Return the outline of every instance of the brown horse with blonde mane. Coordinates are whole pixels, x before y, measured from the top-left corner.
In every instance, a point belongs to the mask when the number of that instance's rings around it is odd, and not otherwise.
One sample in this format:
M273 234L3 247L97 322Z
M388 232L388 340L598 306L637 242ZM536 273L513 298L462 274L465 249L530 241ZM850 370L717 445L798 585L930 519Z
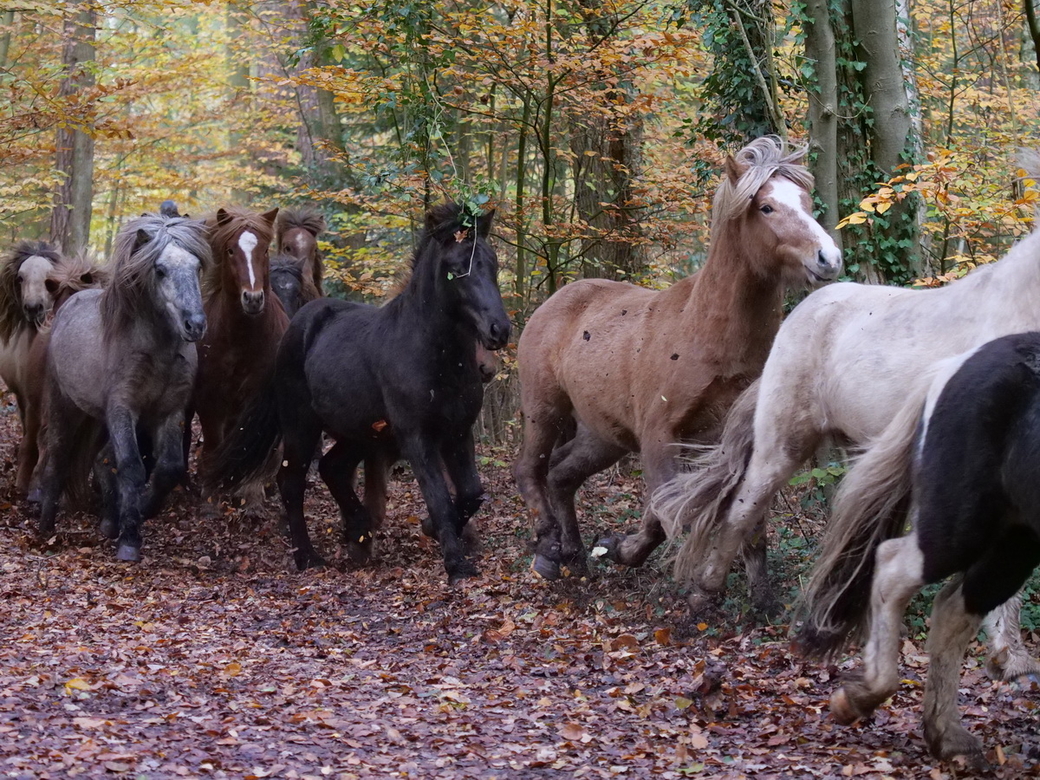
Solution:
M840 250L812 216L812 176L800 162L805 150L792 150L775 137L758 138L728 160L713 203L711 248L701 270L660 292L617 281L593 279L571 283L549 298L531 317L517 346L525 439L513 473L535 520L533 569L550 580L567 573L584 574L587 564L576 517L574 494L586 478L614 464L627 452L640 452L648 495L678 471L679 441L708 443L717 436L728 409L742 390L760 374L781 321L783 292L789 284L814 284L836 278L841 268ZM640 533L599 540L595 552L630 566L641 565L666 536L654 515L644 511ZM576 420L575 436L562 435Z
M206 220L208 239L214 260L202 279L202 290L208 330L199 347L199 366L193 405L199 417L203 435L203 448L199 461L200 477L207 493L212 487L208 481L208 463L210 455L221 443L237 416L269 378L280 339L289 321L277 296L272 293L268 253L278 209L261 214L238 208L222 208ZM250 486L248 502L255 507L262 498L262 484Z
M280 212L276 224L276 250L279 255L287 255L296 259L302 270L302 299L304 303L324 296L323 283L324 267L317 243L317 238L327 228L323 215L314 208L305 207L297 209L285 209Z

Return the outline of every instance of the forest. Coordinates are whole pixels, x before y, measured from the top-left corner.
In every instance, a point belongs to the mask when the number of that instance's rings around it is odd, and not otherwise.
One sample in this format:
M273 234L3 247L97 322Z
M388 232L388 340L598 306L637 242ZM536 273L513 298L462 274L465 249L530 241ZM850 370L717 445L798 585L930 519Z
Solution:
M640 568L601 564L551 583L538 577L537 533L512 471L523 439L517 343L541 305L576 281L602 278L662 291L705 266L712 248L712 201L739 150L765 135L800 150L815 181L810 210L843 259L840 280L938 290L1001 258L1032 230L1040 193L1029 154L1040 132L1040 25L1036 0L515 0L488 4L442 0L9 0L0 8L0 252L23 240L43 240L100 264L118 252L121 229L171 199L181 214L204 217L226 210L316 209L324 223L318 239L327 296L380 305L399 294L431 209L448 200L459 204L465 221L454 242L469 241L492 212L499 287L513 335L495 354L475 435L486 501L474 518L480 534L480 576L448 585L420 490L404 465L391 470L375 560L361 567L340 535L336 503L324 489L309 490L303 510L327 568L296 572L272 488L258 516L232 503L203 507L195 485L178 488L148 529L141 563L116 563L90 512L67 511L54 534L37 539L38 511L16 487L20 422L12 400L0 420L0 561L6 642L0 649L0 774L13 777L526 777L555 770L588 777L893 777L1022 776L1040 773L1035 677L1003 681L987 673L987 641L972 639L957 704L968 729L981 740L986 761L941 761L922 729L929 597L913 601L903 632L899 691L850 729L828 717L828 698L856 657L809 661L792 652L787 629L847 464L829 452L788 478L772 506L770 568L778 603L766 611L734 573L718 611L701 613L666 549ZM577 502L594 560L641 521L653 474L634 454L587 480ZM1035 577L1024 591L1022 625L1027 648L1037 649L1040 609ZM808 292L798 283L783 301L788 313Z

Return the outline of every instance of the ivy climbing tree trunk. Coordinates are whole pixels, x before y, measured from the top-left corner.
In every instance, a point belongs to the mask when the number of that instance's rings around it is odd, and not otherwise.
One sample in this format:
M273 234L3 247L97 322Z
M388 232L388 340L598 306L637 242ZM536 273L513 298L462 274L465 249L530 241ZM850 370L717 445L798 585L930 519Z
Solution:
M820 223L842 248L841 233L835 228L840 218L840 204L838 184L838 124L839 96L835 36L831 23L828 0L807 0L806 7L808 17L805 46L808 58L813 62L815 74L815 90L810 86L809 109L811 164L814 175L817 195L823 206Z
M97 15L96 5L89 1L67 4L63 22L63 64L64 74L59 93L67 113L66 121L59 126L56 139L56 168L63 178L56 192L51 217L51 237L67 255L77 254L86 249L89 241L93 191L94 140L94 108L88 93L95 81L92 68Z

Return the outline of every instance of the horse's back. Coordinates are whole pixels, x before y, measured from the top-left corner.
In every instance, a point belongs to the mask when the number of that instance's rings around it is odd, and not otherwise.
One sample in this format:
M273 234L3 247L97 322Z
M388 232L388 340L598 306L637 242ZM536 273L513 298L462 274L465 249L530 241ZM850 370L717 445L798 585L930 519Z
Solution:
M79 292L70 297L57 312L52 323L48 348L48 372L52 382L82 410L96 417L103 417L105 402L104 389L107 385L106 353L103 343L103 331L100 305L102 290L91 289Z

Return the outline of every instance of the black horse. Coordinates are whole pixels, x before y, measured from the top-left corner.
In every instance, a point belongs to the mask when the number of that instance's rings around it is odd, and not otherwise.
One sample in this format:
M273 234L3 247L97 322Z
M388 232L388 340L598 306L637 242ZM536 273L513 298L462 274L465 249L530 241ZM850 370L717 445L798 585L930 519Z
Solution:
M1014 596L1040 561L1040 345L1040 332L1001 337L949 362L933 381L924 410L915 404L904 409L845 477L806 597L806 618L796 641L809 656L834 657L850 637L865 633L863 670L833 693L830 710L839 722L851 723L867 716L897 689L901 618L910 600L925 585L951 578L935 599L927 647L931 662L924 696L924 735L933 753L942 760L965 755L975 766L984 763L980 742L962 727L957 710L958 675L963 655L987 613ZM904 477L911 481L911 505L886 499ZM902 537L908 511L913 528Z
M305 303L303 285L303 264L290 254L278 254L270 259L270 275L271 287L281 302L287 316L292 319L295 314Z
M218 479L232 485L257 473L280 438L284 445L278 482L293 542L296 566L301 569L323 563L310 543L303 512L306 472L324 431L336 444L320 459L319 472L340 507L344 541L353 562L365 563L371 555L374 528L373 515L354 492L355 472L360 461L390 463L400 454L410 462L431 516L422 529L440 542L447 572L452 581L478 573L462 544L462 531L483 501L483 489L476 469L472 428L483 402L481 374L476 357L478 341L490 350L505 346L511 328L497 284L498 260L487 240L493 214L471 217L460 205L448 203L431 209L426 216L425 231L413 258L411 276L401 292L381 308L325 298L308 303L294 317L280 344L271 386L245 414L215 458Z

